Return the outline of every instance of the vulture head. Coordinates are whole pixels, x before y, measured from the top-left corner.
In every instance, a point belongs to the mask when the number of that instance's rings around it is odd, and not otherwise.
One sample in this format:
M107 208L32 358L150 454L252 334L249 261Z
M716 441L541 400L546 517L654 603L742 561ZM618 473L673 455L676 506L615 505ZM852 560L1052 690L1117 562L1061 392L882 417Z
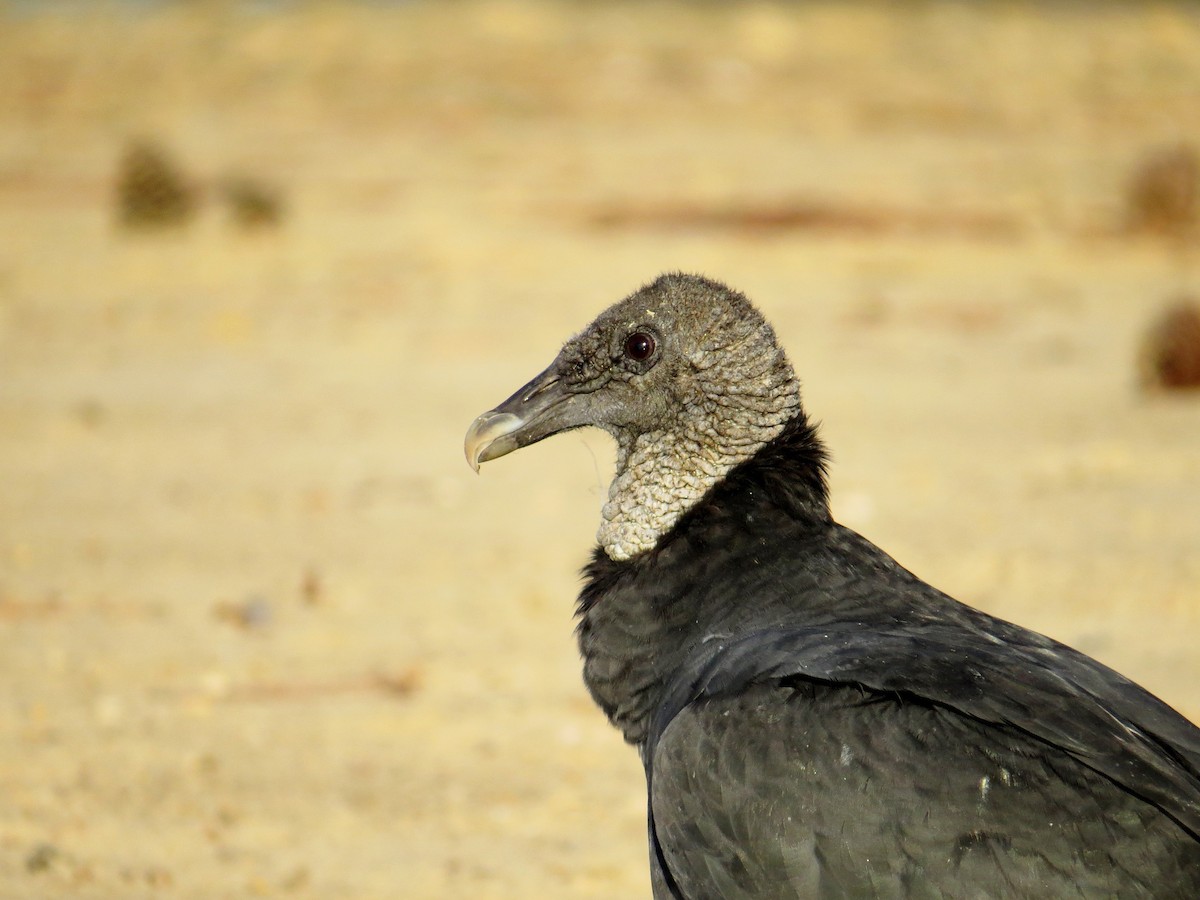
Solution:
M495 408L478 416L465 435L467 461L474 467L555 434L584 426L603 428L617 443L616 469L597 538L610 558L623 561L653 548L687 510L734 467L778 435L801 408L798 381L769 324L743 295L715 281L694 275L667 274L604 311L588 327L567 342L551 365Z

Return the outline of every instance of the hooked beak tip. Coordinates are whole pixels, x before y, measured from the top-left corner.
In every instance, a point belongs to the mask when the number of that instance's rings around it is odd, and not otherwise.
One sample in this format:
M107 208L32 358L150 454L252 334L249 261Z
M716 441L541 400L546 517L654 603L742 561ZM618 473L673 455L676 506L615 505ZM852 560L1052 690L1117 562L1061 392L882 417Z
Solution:
M464 451L468 463L477 474L482 462L497 458L517 449L516 441L510 437L516 431L525 424L525 420L516 415L492 410L477 417L468 429L464 443Z

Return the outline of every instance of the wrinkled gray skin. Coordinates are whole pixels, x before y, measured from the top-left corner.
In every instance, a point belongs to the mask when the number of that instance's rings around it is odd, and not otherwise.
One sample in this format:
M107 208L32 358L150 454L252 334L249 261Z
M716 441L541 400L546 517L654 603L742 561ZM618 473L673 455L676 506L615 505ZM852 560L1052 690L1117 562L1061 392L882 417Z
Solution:
M552 365L498 407L479 417L468 432L465 453L473 466L566 430L592 424L609 432L618 444L616 471L603 512L597 540L612 560L625 560L652 548L663 534L728 471L776 436L800 407L799 384L768 323L740 293L698 276L672 274L663 276L602 313L588 328L567 342ZM653 353L643 361L627 353L627 340L635 334L646 334L654 341Z

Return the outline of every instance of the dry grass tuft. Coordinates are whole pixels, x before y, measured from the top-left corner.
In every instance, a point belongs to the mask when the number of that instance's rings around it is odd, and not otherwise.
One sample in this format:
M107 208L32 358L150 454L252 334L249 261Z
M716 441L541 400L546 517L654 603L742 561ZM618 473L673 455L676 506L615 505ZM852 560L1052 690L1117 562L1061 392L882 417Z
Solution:
M118 165L116 181L116 199L120 224L129 228L149 230L183 225L191 219L195 212L197 203L196 190L188 181L165 149L155 141L143 139L129 143Z
M284 205L279 191L250 177L229 177L221 184L221 192L229 207L229 213L232 221L240 227L248 229L258 229L278 226L282 220L284 212Z

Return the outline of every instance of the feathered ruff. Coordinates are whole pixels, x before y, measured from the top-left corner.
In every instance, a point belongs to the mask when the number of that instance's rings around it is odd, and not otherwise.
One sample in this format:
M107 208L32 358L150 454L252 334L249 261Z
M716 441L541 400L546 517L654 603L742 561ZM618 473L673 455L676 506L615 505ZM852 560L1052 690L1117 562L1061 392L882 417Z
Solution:
M831 525L827 477L828 453L817 432L817 427L802 410L786 424L782 432L748 460L736 466L680 519L674 528L660 540L656 547L626 561L613 561L599 545L593 551L592 558L582 571L585 582L578 601L576 613L580 618L611 588L616 580L632 570L651 565L680 533L702 530L712 519L726 517L729 506L726 498L735 499L739 508L749 499L767 500L790 513L797 520L810 522L815 528Z

